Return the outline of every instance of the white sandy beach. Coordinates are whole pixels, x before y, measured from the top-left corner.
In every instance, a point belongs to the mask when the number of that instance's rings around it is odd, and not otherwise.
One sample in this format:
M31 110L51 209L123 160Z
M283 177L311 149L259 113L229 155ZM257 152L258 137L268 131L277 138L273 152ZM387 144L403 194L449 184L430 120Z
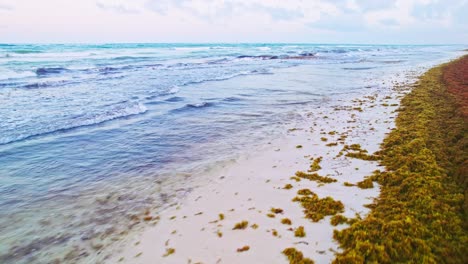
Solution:
M107 263L288 263L287 258L281 253L285 248L293 247L303 252L305 257L311 258L317 263L330 263L339 249L333 238L333 230L346 227L346 225L331 226L329 215L317 223L305 218L300 204L292 201L298 190L306 188L314 192L321 198L328 196L341 201L345 207L344 216L352 218L358 214L363 218L369 209L363 206L370 203L380 193L376 182L373 189L363 189L343 186L344 182L356 183L371 175L374 170L381 169L376 161L367 161L336 155L342 150L344 145L359 144L370 153L377 151L386 134L394 127L395 112L400 95L388 88L361 98L341 102L337 105L324 106L307 115L305 122L297 127L291 127L284 137L273 142L263 149L237 160L233 163L207 176L211 180L209 184L195 189L181 202L161 212L148 212L148 216L154 224L139 235L126 242L121 250L115 252ZM310 158L323 157L318 175L333 177L338 182L322 184L305 179L298 182L289 178L299 171L307 171L311 163ZM304 225L306 237L295 237L293 229ZM248 227L243 230L233 230L234 225L242 221L248 221ZM267 216L272 208L280 208L284 211L273 218ZM347 138L336 146L325 146L336 141L342 136ZM282 218L290 218L292 225L281 224ZM241 253L236 250L248 245L250 249ZM282 189L288 183L294 186L290 189ZM225 219L221 220L219 214L223 214ZM252 228L253 224L259 225L256 229ZM172 248L174 253L166 255ZM337 132L333 135L329 135L333 131Z

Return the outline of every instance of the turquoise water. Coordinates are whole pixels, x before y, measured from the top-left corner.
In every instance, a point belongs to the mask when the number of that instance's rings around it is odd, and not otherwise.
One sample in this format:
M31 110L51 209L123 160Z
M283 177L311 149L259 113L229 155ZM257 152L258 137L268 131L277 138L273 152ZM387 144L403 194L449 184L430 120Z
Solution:
M108 245L131 230L128 219L148 208L161 208L169 202L181 198L196 184L198 175L222 162L243 154L251 148L280 136L284 128L302 120L302 113L344 100L388 88L381 81L417 67L427 67L455 57L466 47L458 46L332 45L286 44L116 44L94 45L0 45L0 241L0 263L46 263L56 259L70 261L95 259L100 252L98 244Z

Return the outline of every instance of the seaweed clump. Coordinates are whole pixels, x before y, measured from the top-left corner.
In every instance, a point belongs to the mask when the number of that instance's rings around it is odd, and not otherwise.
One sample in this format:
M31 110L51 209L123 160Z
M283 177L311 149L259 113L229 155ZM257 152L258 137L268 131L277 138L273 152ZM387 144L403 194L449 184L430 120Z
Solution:
M321 168L320 164L323 158L324 157L319 157L315 159L312 158L311 161L312 159L312 164L310 166L310 170L309 168L308 172L314 172L320 170Z
M303 226L299 226L299 227L295 229L294 233L295 237L305 237L306 235L305 231Z
M362 181L357 183L357 186L362 189L369 189L374 187L373 183L372 178L367 178Z
M237 252L244 252L249 250L250 248L250 246L246 246L248 245L241 247L243 248L239 248L238 247Z
M248 221L241 221L243 222L236 223L234 227L233 226L233 230L245 229L248 225Z
M300 178L309 179L307 180L316 181L322 183L329 183L336 182L337 180L327 176L320 176L319 174L315 173L307 173L299 171L298 170L295 175Z
M336 226L340 224L343 224L348 223L348 218L347 218L344 216L340 214L341 215L336 215L332 216L332 218L330 220L330 224L334 226Z
M303 253L294 248L287 248L282 252L288 259L290 264L314 264L314 261L308 258L304 258Z
M385 173L379 173L374 177L381 186L380 196L371 207L371 211L367 217L354 223L348 228L341 231L334 230L334 237L340 244L343 252L338 254L333 263L468 263L468 237L466 216L467 200L467 147L466 120L459 104L450 92L450 83L443 76L449 70L463 61L465 66L465 72L468 72L468 55L456 62L431 69L421 77L419 82L412 91L403 98L396 122L396 129L391 132L384 141L379 155L387 169ZM466 74L453 77L464 79L463 90L467 91Z
M381 159L378 155L370 155L367 150L360 148L362 147L358 144L353 144L351 145L345 145L343 149L342 148L342 152L346 151L347 152L344 156L348 157L365 160L370 161L376 161Z
M327 197L320 199L315 193L311 192L308 195L298 196L293 199L294 202L299 202L304 209L305 217L315 222L319 221L328 215L334 215L338 213L342 213L344 210L344 206L341 201L336 201L331 197Z

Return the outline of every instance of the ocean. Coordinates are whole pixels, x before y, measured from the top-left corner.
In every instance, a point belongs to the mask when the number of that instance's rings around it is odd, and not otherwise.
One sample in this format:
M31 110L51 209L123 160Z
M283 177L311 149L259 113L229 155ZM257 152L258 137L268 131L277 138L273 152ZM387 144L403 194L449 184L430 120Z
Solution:
M55 260L92 262L106 258L100 251L144 227L144 222L136 226L128 220L148 209L161 210L181 199L215 170L283 135L287 130L304 121L304 116L321 108L334 106L351 99L389 89L392 80L413 81L418 74L430 67L460 56L465 46L362 45L287 44L217 44L0 44L0 242L0 263L49 263Z

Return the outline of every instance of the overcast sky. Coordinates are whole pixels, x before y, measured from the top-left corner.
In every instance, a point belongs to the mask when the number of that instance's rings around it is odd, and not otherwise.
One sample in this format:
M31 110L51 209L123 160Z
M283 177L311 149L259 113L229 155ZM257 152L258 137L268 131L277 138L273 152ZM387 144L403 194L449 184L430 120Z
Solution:
M372 43L417 44L468 44L468 0L192 0L0 0L0 43L19 42L63 43L80 42L266 42L338 43Z

